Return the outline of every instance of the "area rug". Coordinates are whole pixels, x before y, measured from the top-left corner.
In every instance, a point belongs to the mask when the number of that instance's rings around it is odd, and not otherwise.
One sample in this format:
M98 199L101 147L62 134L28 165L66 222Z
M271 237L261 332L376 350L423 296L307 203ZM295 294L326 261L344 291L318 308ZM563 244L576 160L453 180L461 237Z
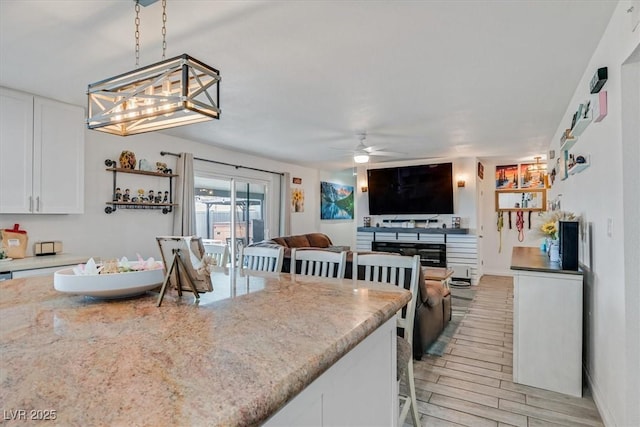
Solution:
M451 294L452 316L450 321L438 338L429 346L426 352L428 354L436 356L442 356L447 346L451 339L455 334L459 326L464 318L476 292L475 287L473 286L467 288L462 288L450 287Z

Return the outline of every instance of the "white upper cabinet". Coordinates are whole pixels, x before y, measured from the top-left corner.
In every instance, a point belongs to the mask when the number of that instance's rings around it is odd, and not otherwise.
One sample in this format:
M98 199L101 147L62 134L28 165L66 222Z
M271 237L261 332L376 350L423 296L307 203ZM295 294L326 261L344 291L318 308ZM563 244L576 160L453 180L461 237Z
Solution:
M33 156L33 96L23 93L0 88L0 213L31 213L32 178L33 174L32 160Z
M70 214L68 213L84 213L84 112L83 108L3 88L0 89L0 213Z

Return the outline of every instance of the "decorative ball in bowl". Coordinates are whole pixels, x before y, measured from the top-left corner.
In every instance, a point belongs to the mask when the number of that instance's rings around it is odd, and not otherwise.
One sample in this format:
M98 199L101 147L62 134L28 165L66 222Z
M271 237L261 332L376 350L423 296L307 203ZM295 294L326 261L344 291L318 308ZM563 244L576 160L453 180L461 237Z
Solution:
M59 270L54 273L54 288L60 292L102 298L127 298L143 294L147 291L158 287L162 284L164 277L164 268L159 268L144 270L136 270L112 274L89 274L79 275L74 272L74 268L70 268Z

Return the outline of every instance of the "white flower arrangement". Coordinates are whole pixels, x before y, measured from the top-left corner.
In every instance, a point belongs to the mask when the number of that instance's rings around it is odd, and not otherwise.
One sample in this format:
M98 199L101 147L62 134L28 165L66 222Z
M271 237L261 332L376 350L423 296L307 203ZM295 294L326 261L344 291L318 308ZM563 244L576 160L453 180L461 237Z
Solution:
M134 262L129 261L126 257L122 257L120 260L114 259L101 264L96 263L94 259L90 258L86 264L80 264L72 269L75 275L80 275L84 276L88 275L111 274L115 274L139 271L147 271L149 270L164 269L162 261L156 261L152 256L145 261L138 253L138 260Z

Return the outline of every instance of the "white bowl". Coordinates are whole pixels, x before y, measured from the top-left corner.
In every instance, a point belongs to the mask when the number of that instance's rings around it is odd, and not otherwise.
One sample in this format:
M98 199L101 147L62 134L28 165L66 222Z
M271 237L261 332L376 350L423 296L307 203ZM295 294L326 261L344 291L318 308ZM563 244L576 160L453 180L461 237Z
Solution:
M142 294L161 285L164 279L164 269L159 269L112 274L90 275L75 275L72 268L68 268L54 272L54 288L58 291L66 293L105 298L121 298L134 296Z

